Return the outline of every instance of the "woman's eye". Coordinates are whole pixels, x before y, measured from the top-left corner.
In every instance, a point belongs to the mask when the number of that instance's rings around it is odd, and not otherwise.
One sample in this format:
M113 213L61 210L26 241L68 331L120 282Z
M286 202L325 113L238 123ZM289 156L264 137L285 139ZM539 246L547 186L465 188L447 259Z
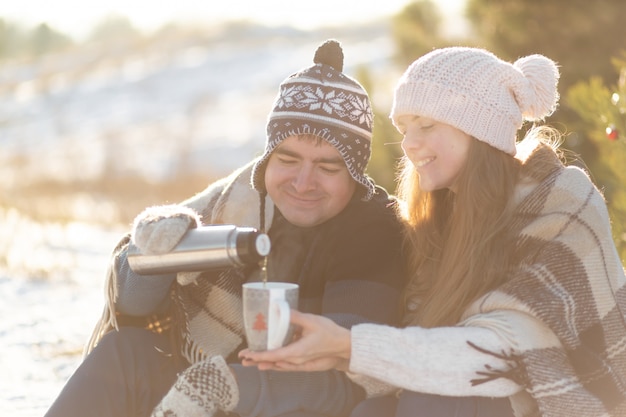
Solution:
M421 126L420 128L423 130L428 130L434 127L434 124L430 124L430 125Z

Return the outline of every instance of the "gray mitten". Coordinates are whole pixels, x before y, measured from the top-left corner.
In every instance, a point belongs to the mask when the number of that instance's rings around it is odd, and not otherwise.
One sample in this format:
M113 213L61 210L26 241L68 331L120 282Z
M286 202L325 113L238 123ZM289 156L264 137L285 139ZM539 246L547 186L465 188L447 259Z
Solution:
M223 357L215 356L211 358L194 364L181 373L173 386L157 406L152 413L151 417L212 417L218 409L227 412L232 411L239 402L239 390L234 376Z
M135 218L131 235L132 243L143 253L149 255L161 254L169 252L177 245L188 230L200 226L201 222L200 217L194 210L188 207L179 205L164 205L150 207L146 209Z

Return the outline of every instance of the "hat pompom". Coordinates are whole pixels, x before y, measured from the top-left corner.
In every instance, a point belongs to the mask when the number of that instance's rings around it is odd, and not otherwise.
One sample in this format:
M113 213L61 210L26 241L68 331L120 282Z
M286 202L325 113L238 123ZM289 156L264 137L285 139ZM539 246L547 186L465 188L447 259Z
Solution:
M525 79L524 86L515 91L516 97L523 115L526 120L540 120L550 115L555 111L559 97L557 87L559 76L559 71L555 62L543 55L535 54L517 60L514 65L523 75Z
M333 67L336 71L341 72L343 71L343 63L344 57L342 48L339 42L331 39L326 41L321 45L317 49L314 56L314 60L313 60L315 64L324 64Z

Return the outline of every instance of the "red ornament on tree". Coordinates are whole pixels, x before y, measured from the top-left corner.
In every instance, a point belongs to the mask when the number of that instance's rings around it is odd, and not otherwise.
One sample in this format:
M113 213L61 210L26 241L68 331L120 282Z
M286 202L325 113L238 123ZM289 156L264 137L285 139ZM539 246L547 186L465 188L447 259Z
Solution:
M612 141L613 141L617 140L619 136L619 132L618 131L614 125L611 125L606 128L606 134L608 139Z

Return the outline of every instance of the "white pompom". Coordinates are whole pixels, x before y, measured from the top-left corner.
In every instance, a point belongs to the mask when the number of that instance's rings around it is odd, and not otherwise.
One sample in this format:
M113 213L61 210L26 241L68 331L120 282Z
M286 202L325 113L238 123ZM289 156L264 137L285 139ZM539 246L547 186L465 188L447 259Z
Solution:
M525 81L521 84L514 87L517 100L525 120L540 120L552 114L555 110L557 106L559 97L557 87L559 76L559 71L555 62L543 55L535 54L518 59L513 65L523 74Z

